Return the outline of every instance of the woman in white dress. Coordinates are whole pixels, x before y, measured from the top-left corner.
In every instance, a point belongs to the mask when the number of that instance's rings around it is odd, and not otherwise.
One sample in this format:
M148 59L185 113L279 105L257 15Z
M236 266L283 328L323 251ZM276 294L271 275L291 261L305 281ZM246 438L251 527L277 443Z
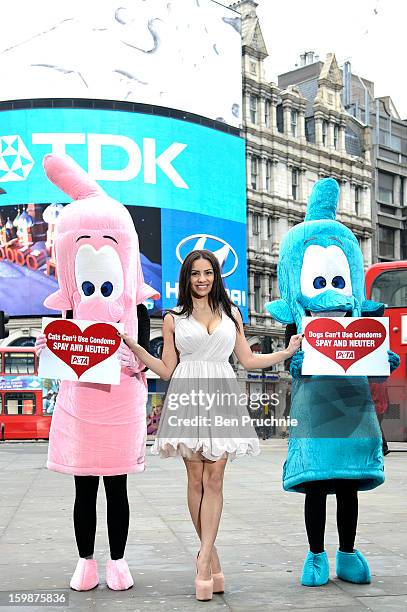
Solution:
M211 599L213 593L224 592L224 579L215 545L223 504L223 478L227 459L245 455L256 455L260 452L258 439L252 423L248 423L247 398L243 396L229 359L233 351L245 369L267 368L288 358L300 347L302 335L293 336L287 349L273 354L253 354L244 335L242 319L239 311L231 302L224 287L218 260L211 251L195 250L188 254L180 270L178 305L164 316L163 327L164 344L161 359L154 358L131 337L122 334L123 339L137 357L164 380L171 380L166 396L159 427L152 453L167 457L181 455L186 465L188 481L188 505L193 523L201 542L201 547L197 558L196 595L199 600Z

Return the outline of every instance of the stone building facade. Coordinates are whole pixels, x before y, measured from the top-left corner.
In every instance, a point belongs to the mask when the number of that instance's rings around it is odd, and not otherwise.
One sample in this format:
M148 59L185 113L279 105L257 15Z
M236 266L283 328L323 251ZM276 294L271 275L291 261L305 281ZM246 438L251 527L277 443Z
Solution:
M342 76L334 54L329 54L323 63L317 80L309 92L300 86L275 84L265 78L264 61L268 54L256 11L257 3L252 0L245 0L229 4L242 14L242 53L244 133L247 147L247 225L249 296L249 321L245 333L254 350L260 350L265 338L271 338L273 350L281 349L284 344L284 330L264 311L264 302L278 298L277 266L280 243L288 230L304 218L307 199L315 181L327 175L338 179L341 189L337 218L351 228L359 240L366 267L371 264L372 250L372 213L371 206L372 176L370 132L363 122L348 113L342 103ZM284 412L289 376L282 364L273 369L275 380L264 378L260 372L253 383L254 374L240 373L249 386L259 387L260 381L264 390L280 393L281 399L279 413ZM309 68L304 57L304 68Z
M352 73L350 62L345 62L340 74L343 81L342 99L347 112L370 129L371 139L371 161L374 179L371 192L372 224L375 229L372 242L372 261L396 261L407 257L406 209L407 205L407 120L402 120L390 96L375 98L373 82ZM311 101L321 75L324 66L322 62L314 61L309 64L279 76L279 85L283 87L295 86Z

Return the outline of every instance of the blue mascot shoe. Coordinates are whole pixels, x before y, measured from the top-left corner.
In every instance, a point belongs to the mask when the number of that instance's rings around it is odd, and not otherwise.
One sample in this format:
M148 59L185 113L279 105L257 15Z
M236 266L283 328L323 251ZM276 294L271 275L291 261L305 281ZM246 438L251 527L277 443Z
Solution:
M329 564L327 555L325 551L316 554L309 551L304 563L301 581L302 586L321 586L327 583L329 579Z
M345 581L357 584L369 584L371 581L371 576L369 566L366 559L364 557L356 548L353 553L349 553L338 550L336 554L336 573L338 578Z

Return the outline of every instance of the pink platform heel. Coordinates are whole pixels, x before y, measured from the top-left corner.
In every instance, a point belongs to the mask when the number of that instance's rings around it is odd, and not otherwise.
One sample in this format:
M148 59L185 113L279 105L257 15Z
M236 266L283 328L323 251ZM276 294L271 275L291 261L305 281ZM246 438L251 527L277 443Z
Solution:
M97 563L95 559L91 559L79 558L75 571L71 579L70 584L71 589L78 591L87 591L96 587L99 583L97 567Z
M216 594L220 594L224 593L225 585L225 578L223 573L222 571L211 575L213 576L212 577L213 581L213 593Z
M107 585L111 590L120 591L129 589L133 586L134 582L127 564L124 558L117 560L108 560L106 564L106 574L105 576Z
M196 576L195 581L196 599L199 601L208 601L212 600L213 595L214 583L213 578L206 580L198 579ZM196 563L196 573L198 573L197 561ZM199 553L198 551L197 560L198 560Z

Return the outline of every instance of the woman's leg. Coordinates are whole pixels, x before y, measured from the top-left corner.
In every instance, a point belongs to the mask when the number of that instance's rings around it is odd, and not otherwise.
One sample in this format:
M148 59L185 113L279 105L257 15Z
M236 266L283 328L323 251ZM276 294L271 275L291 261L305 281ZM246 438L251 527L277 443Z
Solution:
M99 476L74 476L75 482L75 499L73 515L75 535L80 558L93 558L96 530L96 508L97 494L99 483Z
M127 474L114 476L103 476L106 495L107 505L107 522L111 560L123 559L128 534L129 522L129 506L127 492Z
M187 488L188 506L193 523L199 538L201 539L201 507L203 495L203 483L204 461L201 454L195 452L191 459L184 458L184 462L186 467L188 484ZM217 552L214 545L212 552L211 566L213 574L221 571L221 568Z
M211 579L211 560L213 549L217 534L223 505L223 486L224 472L227 459L220 459L216 461L205 461L203 473L203 492L200 515L201 535L201 548L197 564L198 568L198 578L205 580ZM217 567L212 569L216 571Z
M190 459L183 458L187 471L187 496L190 515L199 538L201 537L201 532L200 515L203 492L203 475L204 463L198 454L196 454Z
M339 539L339 550L342 552L353 553L358 519L358 480L346 480L342 479L336 481L337 515L337 524Z
M327 494L326 483L323 481L305 482L305 491L306 489L304 512L307 535L311 552L317 554L324 551L324 541L326 518L326 500Z

